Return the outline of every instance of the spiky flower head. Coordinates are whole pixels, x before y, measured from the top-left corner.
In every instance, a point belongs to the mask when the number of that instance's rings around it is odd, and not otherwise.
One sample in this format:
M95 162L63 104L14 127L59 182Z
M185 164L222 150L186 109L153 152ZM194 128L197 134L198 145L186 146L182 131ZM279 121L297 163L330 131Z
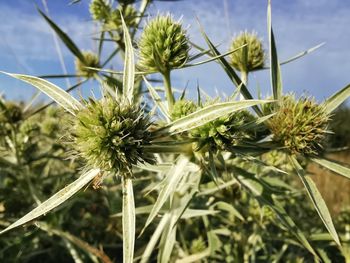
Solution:
M237 49L246 44L246 46L236 51L231 54L231 65L238 71L247 73L253 70L261 68L264 66L265 58L265 54L262 43L261 38L260 40L255 32L250 33L246 31L244 31L234 38L231 45L231 50Z
M184 99L176 101L172 109L171 115L171 119L174 120L184 117L192 113L196 110L198 106L192 101Z
M137 25L137 21L138 13L136 9L131 5L127 5L123 6L120 6L116 9L112 11L104 26L104 29L110 31L117 31L122 32L122 24L121 13L123 17L125 22L125 23L128 28L136 27Z
M96 20L106 20L108 17L111 11L111 8L105 0L92 0L89 7L90 13L93 19Z
M10 102L5 102L7 103L2 103L0 109L0 122L5 123L5 122L9 123L14 124L22 120L23 115L22 110L20 106L14 103Z
M292 153L296 154L298 153L308 155L317 155L322 149L322 145L328 132L327 129L328 123L330 116L327 114L322 106L317 104L313 99L303 97L297 100L296 100L294 95L287 95L282 98L276 113L270 120L268 125L273 135L273 140L277 142L286 148Z
M144 151L144 146L150 143L150 133L148 130L150 123L149 117L145 115L141 107L136 105L132 105L128 102L123 100L119 101L114 98L106 97L100 100L95 100L91 99L86 103L86 107L77 114L77 118L74 127L74 133L76 148L80 155L86 159L88 165L94 167L98 167L104 171L117 173L130 174L132 165L146 162L153 163L153 155Z
M138 46L139 46L140 54L139 66L146 71L151 71L165 73L169 72L172 69L182 67L186 62L189 56L189 48L188 39L185 31L180 23L173 20L173 18L169 15L164 16L158 15L157 17L150 21L148 23L145 27L140 39Z
M245 141L253 139L255 136L254 132L247 131L241 129L242 126L254 120L254 116L245 110L241 110L216 119L215 120L197 128L190 131L191 137L196 138L198 142L195 146L195 151L198 151L202 149L207 150L208 148L214 151L219 150L226 150L233 146Z
M98 68L100 67L99 63L99 59L97 55L94 53L89 51L85 51L81 53L83 54L85 60L84 62L77 58L75 62L76 69L76 73L81 76L88 78L91 78L95 76L96 75L96 71L85 67L91 67Z

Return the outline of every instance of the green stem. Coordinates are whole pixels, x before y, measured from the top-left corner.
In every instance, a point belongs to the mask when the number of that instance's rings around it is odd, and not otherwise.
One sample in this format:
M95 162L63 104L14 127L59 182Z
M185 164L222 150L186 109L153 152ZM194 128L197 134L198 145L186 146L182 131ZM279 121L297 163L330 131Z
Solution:
M169 111L171 112L173 106L175 102L175 99L172 91L171 84L170 74L170 70L169 70L166 72L162 73L164 82L165 92L166 93L166 97L168 104Z
M241 77L240 75L242 83L247 87L248 81L248 72L242 71L241 72ZM242 93L240 95L240 99L241 101L244 100L244 97Z

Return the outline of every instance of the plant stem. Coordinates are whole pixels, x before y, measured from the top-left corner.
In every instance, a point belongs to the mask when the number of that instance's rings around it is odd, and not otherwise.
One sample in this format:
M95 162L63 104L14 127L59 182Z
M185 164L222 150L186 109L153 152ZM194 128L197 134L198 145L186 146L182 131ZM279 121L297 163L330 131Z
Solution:
M248 81L248 72L244 71L241 71L241 77L240 75L242 83L247 87ZM244 97L242 93L240 93L240 101L244 100Z
M167 72L162 73L163 77L164 85L165 89L166 97L168 104L168 108L171 113L171 111L173 106L175 102L175 101L171 86L170 71L169 69Z

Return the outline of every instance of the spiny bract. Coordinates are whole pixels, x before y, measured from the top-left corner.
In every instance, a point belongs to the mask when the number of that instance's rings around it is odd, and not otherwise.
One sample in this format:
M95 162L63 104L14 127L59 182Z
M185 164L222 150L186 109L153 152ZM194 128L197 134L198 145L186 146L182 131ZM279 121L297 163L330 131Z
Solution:
M265 60L265 54L262 43L261 39L258 38L256 33L250 33L245 31L241 33L233 39L231 46L231 50L237 49L246 44L246 46L236 51L231 54L231 63L233 67L237 70L241 72L245 72L247 73L255 69L263 68Z
M76 69L76 73L81 76L88 78L91 78L95 76L96 73L97 75L96 71L85 67L89 67L98 68L100 67L99 63L99 59L97 55L94 53L89 51L85 51L81 54L83 54L85 60L84 62L77 58L75 62Z
M149 144L150 140L150 133L148 129L151 123L148 116L145 115L141 107L122 100L120 101L110 97L106 97L100 100L96 100L90 99L85 108L77 113L77 116L74 129L74 133L76 148L80 155L86 159L88 165L94 167L98 167L104 171L127 174L130 174L132 165L146 162L153 163L153 155L144 151L144 146Z
M311 154L318 154L322 149L322 145L328 132L327 129L329 119L329 115L325 111L323 107L319 105L312 99L303 97L298 100L297 101L293 95L287 95L282 98L276 113L270 120L268 123L270 129L273 135L273 140L285 147L292 153Z
M110 7L105 0L92 0L89 7L91 16L95 20L106 20L108 17L111 11L111 9Z
M140 56L139 65L143 70L157 72L166 73L175 68L179 68L185 64L189 56L189 50L188 39L184 30L179 22L175 22L170 15L164 16L159 15L148 23L145 27L139 42Z

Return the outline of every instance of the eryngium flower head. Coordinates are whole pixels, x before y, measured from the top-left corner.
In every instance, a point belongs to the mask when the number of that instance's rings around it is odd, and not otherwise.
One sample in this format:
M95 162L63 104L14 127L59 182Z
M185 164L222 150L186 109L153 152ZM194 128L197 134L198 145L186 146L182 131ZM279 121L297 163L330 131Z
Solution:
M105 26L104 24L104 29L108 31L117 31L122 32L122 27L121 12L124 19L125 23L128 28L136 27L137 25L137 21L138 13L135 8L131 5L127 5L125 6L121 6L111 12L110 16L107 20Z
M325 111L323 107L315 103L314 99L305 98L301 98L297 101L293 95L287 95L282 98L276 113L270 120L268 124L273 135L273 140L285 147L292 153L299 153L308 155L312 154L317 155L322 149L322 145L324 141L325 137L328 132L327 127L329 119L329 115Z
M162 16L159 15L148 23L145 27L140 39L138 46L139 46L140 54L139 66L144 70L165 73L175 68L179 68L185 64L189 56L189 50L188 39L184 30L179 22L175 22L170 15Z
M106 20L108 17L110 13L111 9L109 5L107 4L105 0L92 0L89 7L90 13L93 19L96 20Z
M231 50L237 49L246 44L246 46L236 51L231 54L231 64L236 70L247 73L255 69L258 69L263 67L265 60L265 54L262 43L261 39L257 37L256 33L250 33L245 31L241 33L233 39L231 46Z
M197 105L192 101L183 99L181 100L176 101L173 107L172 111L170 115L172 120L176 120L186 116L193 112L197 109Z
M95 76L96 72L96 71L85 67L91 67L98 68L100 67L99 63L99 59L97 55L89 51L85 51L82 53L85 59L85 62L81 61L78 57L75 62L76 69L76 73L81 76L88 78L91 78Z
M246 124L250 122L254 121L254 116L245 110L241 110L216 119L213 121L192 130L190 132L191 137L196 138L198 142L195 147L194 151L200 151L204 146L204 150L207 150L207 147L212 150L229 150L230 147L236 145L245 141L250 141L255 137L255 133L247 130L242 130L241 127Z
M149 117L145 115L140 106L132 105L124 101L119 101L110 97L106 97L100 100L91 100L86 103L86 107L78 113L74 129L74 133L76 148L80 155L86 159L88 165L99 168L105 171L117 173L117 172L130 173L132 165L147 162L152 163L154 159L152 155L144 151L144 146L150 143L150 133L148 130L150 123Z
M22 110L20 106L14 103L10 102L3 103L4 107L3 109L1 106L0 111L0 121L2 122L6 122L14 124L22 120L23 116Z

